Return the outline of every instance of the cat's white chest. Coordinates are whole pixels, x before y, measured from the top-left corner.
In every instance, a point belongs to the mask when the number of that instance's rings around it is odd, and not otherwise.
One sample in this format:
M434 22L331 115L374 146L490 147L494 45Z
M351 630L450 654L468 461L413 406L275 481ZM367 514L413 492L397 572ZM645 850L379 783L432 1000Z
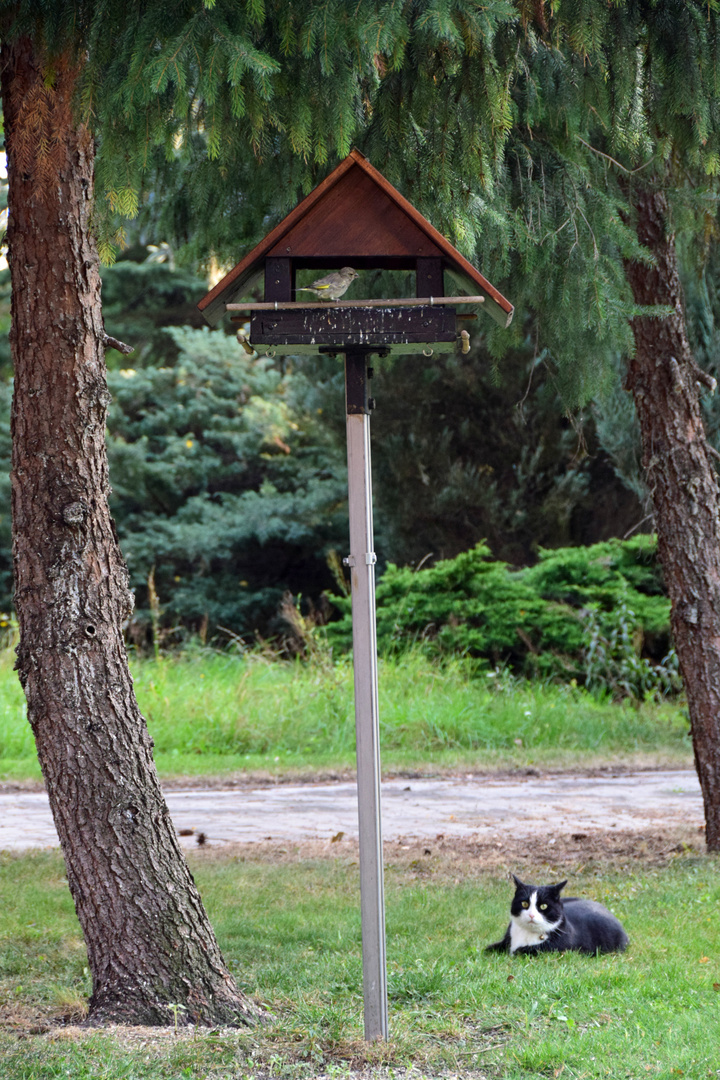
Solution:
M519 915L511 915L510 934L510 954L514 953L518 949L524 947L535 947L545 940L550 933L560 925L560 921L550 923L537 908L537 892L533 892L530 898L529 906L521 911Z
M510 929L510 952L513 953L519 948L528 946L533 947L541 943L547 936L546 931L539 926L535 925L528 925L521 922L516 917L512 917Z

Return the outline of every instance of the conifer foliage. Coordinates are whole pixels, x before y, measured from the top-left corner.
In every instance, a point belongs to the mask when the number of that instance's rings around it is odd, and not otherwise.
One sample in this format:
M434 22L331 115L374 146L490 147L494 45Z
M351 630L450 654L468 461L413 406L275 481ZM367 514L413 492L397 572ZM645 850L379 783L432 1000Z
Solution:
M151 574L167 624L175 628L175 642L184 629L228 632L252 640L257 629L264 635L277 628L276 613L285 591L318 595L329 582L326 554L347 542L345 449L333 440L317 403L324 388L320 380L311 384L298 370L281 374L268 358L248 358L233 338L215 330L180 328L169 331L179 353L174 366L126 368L110 373L109 384L114 399L108 416L110 472L114 482L111 503L138 598L133 630L140 631L150 623L145 584ZM342 374L338 363L330 386L338 406L342 400Z

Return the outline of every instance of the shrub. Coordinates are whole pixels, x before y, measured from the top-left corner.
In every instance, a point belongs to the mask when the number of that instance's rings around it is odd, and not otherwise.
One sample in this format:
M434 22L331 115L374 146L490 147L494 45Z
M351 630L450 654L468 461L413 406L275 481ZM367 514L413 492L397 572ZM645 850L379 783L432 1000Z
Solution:
M457 557L417 571L390 565L377 584L378 647L383 654L402 652L417 645L435 658L463 655L475 658L481 668L505 664L518 673L576 680L595 690L636 697L679 689L675 662L670 651L669 601L664 594L654 537L640 536L628 541L612 540L586 547L542 551L537 565L519 570L494 559L483 542ZM341 613L341 619L327 628L329 641L338 648L351 647L350 598L334 596L332 600Z

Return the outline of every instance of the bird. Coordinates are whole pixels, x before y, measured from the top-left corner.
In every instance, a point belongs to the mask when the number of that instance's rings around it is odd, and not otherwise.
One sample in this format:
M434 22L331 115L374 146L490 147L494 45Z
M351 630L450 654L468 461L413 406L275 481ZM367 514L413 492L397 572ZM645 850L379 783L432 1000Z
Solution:
M343 296L352 282L360 275L351 267L344 267L338 271L330 273L314 281L312 287L299 287L295 291L311 291L321 300L336 300Z

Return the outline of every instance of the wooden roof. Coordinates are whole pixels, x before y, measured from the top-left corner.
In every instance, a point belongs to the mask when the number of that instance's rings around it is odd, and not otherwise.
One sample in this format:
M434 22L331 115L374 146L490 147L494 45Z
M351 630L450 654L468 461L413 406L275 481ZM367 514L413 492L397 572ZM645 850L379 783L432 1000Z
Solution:
M441 257L445 270L470 293L485 296L484 309L503 326L509 325L514 311L510 302L497 291L370 163L360 152L354 149L343 162L302 201L199 302L198 306L208 323L215 325L225 313L225 304L240 298L250 281L263 271L265 259L271 257L291 258L296 266L391 266L414 269L416 257Z

